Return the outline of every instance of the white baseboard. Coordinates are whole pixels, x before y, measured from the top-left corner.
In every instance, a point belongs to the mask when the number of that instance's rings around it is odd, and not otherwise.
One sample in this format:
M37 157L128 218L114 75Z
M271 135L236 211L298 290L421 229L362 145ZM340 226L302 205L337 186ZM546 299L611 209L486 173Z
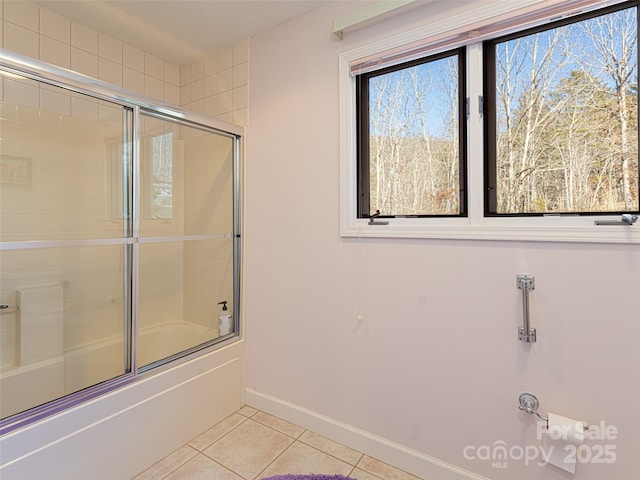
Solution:
M284 419L389 464L422 478L431 478L441 480L491 480L486 478L388 440L361 429L325 416L305 408L248 388L245 390L246 404L253 407Z

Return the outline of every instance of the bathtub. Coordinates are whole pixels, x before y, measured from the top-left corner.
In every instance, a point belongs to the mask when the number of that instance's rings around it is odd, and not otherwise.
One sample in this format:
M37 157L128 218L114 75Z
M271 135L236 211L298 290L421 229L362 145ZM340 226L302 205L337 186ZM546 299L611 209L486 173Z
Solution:
M144 366L173 354L178 353L194 346L202 344L218 337L218 327L207 327L197 324L185 322L176 322L152 327L141 330L139 338L138 355L138 359L139 365Z
M65 358L61 356L26 366L21 366L5 369L0 376L0 411L3 418L37 406L64 395L65 373Z
M3 371L0 377L0 410L3 418L36 406L62 396L115 377L124 373L123 338L111 338L66 351L63 357L58 357L27 366L16 366ZM218 329L187 322L171 322L141 329L139 337L138 357L139 365L143 366L218 337Z

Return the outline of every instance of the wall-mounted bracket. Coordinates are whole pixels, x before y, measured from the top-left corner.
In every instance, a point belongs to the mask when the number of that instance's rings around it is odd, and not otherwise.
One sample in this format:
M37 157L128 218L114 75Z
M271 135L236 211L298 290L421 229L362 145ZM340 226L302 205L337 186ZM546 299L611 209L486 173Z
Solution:
M536 329L530 327L529 306L529 291L535 289L535 277L528 275L516 275L516 284L517 288L523 290L523 325L518 327L518 339L525 342L530 343L536 342L537 339L536 334Z
M363 8L337 19L332 22L332 31L340 41L344 38L344 33L348 31L354 31L375 23L382 19L390 16L394 14L406 11L411 6L420 6L421 3L416 0L396 0L392 1L380 1L368 4Z

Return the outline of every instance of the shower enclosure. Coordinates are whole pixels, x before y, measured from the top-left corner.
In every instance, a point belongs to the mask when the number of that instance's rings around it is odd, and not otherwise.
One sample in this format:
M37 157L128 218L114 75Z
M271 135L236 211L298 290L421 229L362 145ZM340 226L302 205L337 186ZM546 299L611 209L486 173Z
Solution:
M240 147L243 133L240 128L126 92L101 82L0 50L0 409L3 434L19 427L235 341L239 335L240 210ZM218 317L222 301L227 301L234 319L232 332L220 335Z

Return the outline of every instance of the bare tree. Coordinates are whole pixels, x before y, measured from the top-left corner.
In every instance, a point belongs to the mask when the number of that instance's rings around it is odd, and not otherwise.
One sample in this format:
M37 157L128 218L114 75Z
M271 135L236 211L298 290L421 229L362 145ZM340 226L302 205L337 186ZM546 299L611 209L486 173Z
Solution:
M638 208L637 164L637 91L631 82L637 74L637 57L635 8L623 11L498 44L500 49L496 54L496 83L498 118L497 133L498 211L504 213L633 210Z
M536 178L545 161L540 155L541 147L539 140L545 130L554 111L560 105L550 106L546 100L566 61L564 57L557 54L559 43L562 37L560 30L555 30L549 35L542 36L537 34L527 38L503 43L503 51L496 55L497 89L499 104L499 117L505 122L498 128L505 133L499 134L498 151L498 168L504 172L500 177L503 181L499 193L498 202L504 212L519 212L530 211L534 206L538 195Z
M591 21L580 24L582 32L591 39L594 49L594 54L588 57L589 66L608 75L613 84L613 92L615 96L619 126L618 132L620 149L618 155L622 176L622 194L625 210L638 209L637 194L634 202L631 191L631 162L635 160L637 166L637 140L632 145L629 139L630 105L629 94L634 73L637 77L637 14L635 9L628 9L615 12L608 15L597 17Z
M452 58L445 58L435 67L431 64L401 70L373 78L370 90L370 121L372 125L370 139L370 199L372 211L379 210L384 214L407 215L436 214L456 214L459 207L457 201L458 179L457 78L456 61ZM433 92L443 92L436 101ZM434 120L439 118L441 126Z

